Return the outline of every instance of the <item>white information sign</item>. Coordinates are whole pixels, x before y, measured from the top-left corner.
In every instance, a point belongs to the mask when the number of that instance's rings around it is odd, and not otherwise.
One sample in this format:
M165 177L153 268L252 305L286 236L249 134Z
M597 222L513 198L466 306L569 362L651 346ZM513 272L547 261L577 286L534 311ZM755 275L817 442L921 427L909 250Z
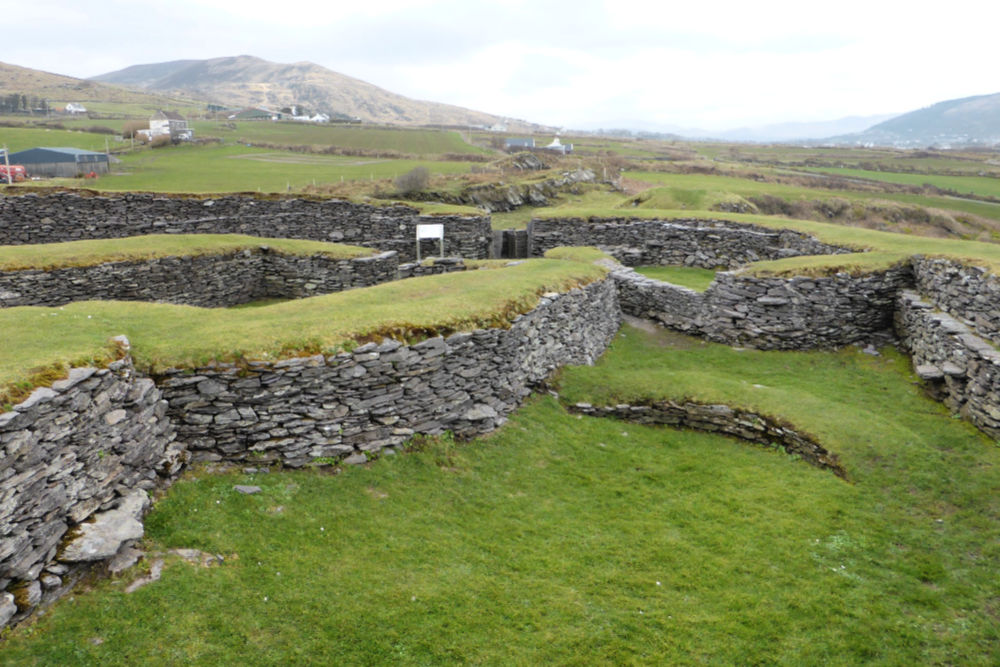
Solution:
M444 225L439 223L437 224L420 224L416 225L416 234L418 240L425 239L443 239L444 235Z
M420 241L426 239L439 239L441 257L444 257L444 225L440 223L434 224L420 224L416 225L416 250L417 262L421 261L421 254Z

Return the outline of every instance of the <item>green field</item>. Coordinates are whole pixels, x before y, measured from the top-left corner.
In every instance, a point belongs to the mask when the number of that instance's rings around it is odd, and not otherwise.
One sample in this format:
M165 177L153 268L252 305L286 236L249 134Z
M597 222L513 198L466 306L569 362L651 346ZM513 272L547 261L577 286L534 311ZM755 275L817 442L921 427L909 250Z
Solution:
M246 147L241 145L180 145L123 155L121 163L113 166L111 175L86 183L86 187L112 191L147 191L209 193L258 191L269 192L300 191L308 186L340 183L344 181L379 181L390 180L418 166L424 166L435 174L456 174L470 172L469 163L428 160L398 160L330 155L318 155ZM392 183L381 183L382 187L391 192Z
M634 268L637 272L647 277L685 287L702 293L711 285L715 278L716 271L708 269L682 266L640 266Z
M841 457L849 483L778 451L712 436L568 415L550 396L532 400L497 434L463 445L444 439L414 443L414 451L332 476L314 472L276 472L266 475L188 473L147 517L146 549L192 548L223 556L222 564L206 569L167 554L163 579L128 595L122 591L133 572L62 601L37 621L12 632L2 651L8 664L591 664L995 664L1000 657L994 577L1000 562L1000 449L921 394L904 358L888 349L877 359L851 349L833 353L742 352L672 335L625 328L598 367L566 370L558 388L565 400L611 401L687 397L751 405L817 436ZM260 485L258 496L237 494L234 484Z
M942 189L952 190L960 194L968 194L1000 198L1000 178L995 178L975 176L957 176L916 173L898 173L841 168L825 168L812 170L816 172L832 174L849 178L859 178L908 185L922 186L926 183Z

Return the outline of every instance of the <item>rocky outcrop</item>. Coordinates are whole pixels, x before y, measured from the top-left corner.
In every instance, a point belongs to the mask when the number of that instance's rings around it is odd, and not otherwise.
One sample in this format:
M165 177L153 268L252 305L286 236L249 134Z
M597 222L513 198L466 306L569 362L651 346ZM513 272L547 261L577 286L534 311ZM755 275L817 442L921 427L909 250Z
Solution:
M581 183L592 183L596 180L595 173L585 168L565 172L558 176L532 182L507 184L499 183L490 183L467 187L458 194L436 191L410 193L406 197L420 201L438 201L451 204L471 206L483 209L491 213L511 211L523 206L547 206L551 199Z

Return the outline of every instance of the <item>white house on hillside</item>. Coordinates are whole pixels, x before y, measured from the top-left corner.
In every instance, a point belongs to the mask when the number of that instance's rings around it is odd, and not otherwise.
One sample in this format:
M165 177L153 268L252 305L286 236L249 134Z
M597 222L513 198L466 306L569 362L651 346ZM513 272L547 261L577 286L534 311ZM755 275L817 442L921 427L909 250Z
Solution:
M176 112L159 110L151 116L149 130L138 132L152 139L161 136L170 136L173 141L189 141L193 139L193 129L189 128L186 120Z

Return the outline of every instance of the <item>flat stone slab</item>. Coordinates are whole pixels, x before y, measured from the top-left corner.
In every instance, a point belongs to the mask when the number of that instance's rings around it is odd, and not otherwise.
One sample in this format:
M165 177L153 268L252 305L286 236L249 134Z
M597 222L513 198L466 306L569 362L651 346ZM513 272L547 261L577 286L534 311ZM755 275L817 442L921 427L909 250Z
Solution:
M96 514L92 520L79 525L79 534L67 543L58 559L64 562L86 562L102 560L113 557L117 554L123 543L141 538L144 533L141 517L144 509L148 506L149 500L144 491L137 491L124 498L119 508Z

